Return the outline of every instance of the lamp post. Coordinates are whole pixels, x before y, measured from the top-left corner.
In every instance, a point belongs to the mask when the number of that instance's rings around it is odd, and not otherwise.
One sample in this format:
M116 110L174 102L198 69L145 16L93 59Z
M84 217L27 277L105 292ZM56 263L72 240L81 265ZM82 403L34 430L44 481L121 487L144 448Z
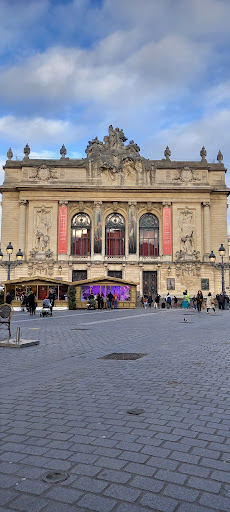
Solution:
M224 263L223 259L226 251L222 243L218 251L221 258L221 263L215 263L216 259L216 257L212 250L209 256L210 264L215 268L222 271L222 291L225 295L225 282L224 271L230 268L228 263Z
M3 257L3 254L0 248L0 265L8 268L8 275L7 279L10 280L10 273L11 267L14 268L19 265L22 264L23 254L20 248L16 255L16 261L11 261L11 256L13 252L13 247L10 241L7 247L6 250L6 251L8 255L9 256L8 261L2 261Z
M61 277L62 272L62 268L61 264L58 268L60 277Z

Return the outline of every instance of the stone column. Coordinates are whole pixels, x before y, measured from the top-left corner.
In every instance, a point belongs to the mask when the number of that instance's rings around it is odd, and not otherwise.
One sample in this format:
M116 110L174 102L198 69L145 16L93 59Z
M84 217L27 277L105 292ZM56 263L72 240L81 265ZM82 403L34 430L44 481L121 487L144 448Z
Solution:
M203 240L204 244L204 261L210 262L209 261L209 255L211 250L210 245L211 247L211 242L210 223L210 203L211 202L207 201L203 203L204 212L203 219L204 219L203 224L204 236Z
M101 254L102 252L102 202L100 201L94 201L94 222L93 228L94 230L93 235L94 245L93 243L94 249L94 254Z
M131 254L136 254L137 250L137 202L129 202L128 205L129 205L128 216L128 253Z
M19 250L20 248L23 253L25 259L25 250L26 230L26 210L27 200L19 200L19 229L18 240Z

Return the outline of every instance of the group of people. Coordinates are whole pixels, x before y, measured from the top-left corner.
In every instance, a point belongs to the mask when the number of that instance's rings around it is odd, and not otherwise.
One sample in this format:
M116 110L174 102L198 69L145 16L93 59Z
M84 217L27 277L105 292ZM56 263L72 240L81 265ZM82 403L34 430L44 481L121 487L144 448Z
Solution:
M96 306L96 301L98 305L98 309L104 309L105 302L103 293L101 294L99 293L94 297L93 293L91 292L88 298L90 306ZM118 305L118 302L119 298L117 293L115 292L114 294L110 291L107 296L106 300L107 308L109 309L113 309L111 308L117 309Z
M196 296L194 295L190 300L190 295L186 289L183 293L183 300L187 302L188 308L190 305L190 301L192 300L193 309L197 309L198 312L201 312L201 309L207 309L207 313L209 313L209 309L213 309L214 313L216 313L215 308L215 301L212 297L211 291L209 292L205 304L205 301L201 290L198 291ZM154 304L154 308L158 308L160 304L160 300L161 296L158 294L156 294L154 301L150 292L148 295L144 295L141 300L142 306L146 309L147 307L151 308L153 302ZM224 310L226 308L226 304L229 304L229 297L222 292L216 295L216 300L220 309ZM168 292L165 298L165 301L167 309L172 309L172 304L176 309L178 305L178 298L174 295L173 299L172 297L169 292Z
M37 299L35 294L32 290L28 295L25 293L21 295L20 300L22 311L25 309L29 312L31 316L35 315L36 311L37 303ZM49 294L43 301L43 307L47 308L48 307L50 308L51 314L52 316L52 312L55 302L55 294L53 290L50 290ZM6 296L6 303L11 304L13 299L12 300L12 296L9 291Z

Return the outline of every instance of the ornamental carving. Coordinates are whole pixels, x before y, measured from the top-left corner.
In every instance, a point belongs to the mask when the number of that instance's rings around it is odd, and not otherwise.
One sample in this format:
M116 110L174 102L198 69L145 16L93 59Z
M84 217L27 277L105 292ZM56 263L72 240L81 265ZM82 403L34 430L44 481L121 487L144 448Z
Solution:
M53 277L54 271L54 264L53 262L49 263L47 263L43 261L38 261L36 262L32 262L28 264L28 275L31 276L35 276L37 275L42 276Z
M96 137L91 141L89 141L86 151L87 156L90 163L90 167L93 177L101 179L102 183L105 183L113 185L120 185L122 180L122 184L136 184L136 175L139 169L137 164L141 163L140 171L142 168L142 160L139 153L140 149L138 145L132 140L125 146L124 144L127 140L122 129L116 128L115 130L111 124L109 127L109 135L104 137L104 142L102 142Z
M42 182L42 181L46 182L49 181L64 180L65 178L65 170L61 169L50 168L43 164L40 167L31 169L29 171L28 179L30 180Z
M34 244L35 250L40 252L45 253L46 250L50 248L50 240L51 218L51 210L42 205L41 209L35 209L35 222L34 226L35 240L35 246Z
M176 273L176 277L179 277L190 276L199 278L201 274L201 265L196 263L183 263L179 264L176 264L176 269L175 267Z
M196 170L190 169L189 167L185 166L185 167L181 169L176 171L177 175L174 174L173 179L174 182L180 182L186 184L192 183L196 182L201 181L201 174L199 170L198 171Z

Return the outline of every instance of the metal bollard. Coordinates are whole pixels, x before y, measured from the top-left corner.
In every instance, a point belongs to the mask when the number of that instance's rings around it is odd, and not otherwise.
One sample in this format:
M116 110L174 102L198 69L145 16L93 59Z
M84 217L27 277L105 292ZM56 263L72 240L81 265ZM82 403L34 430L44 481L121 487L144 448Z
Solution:
M19 345L20 343L20 327L17 327L16 336L16 344Z

